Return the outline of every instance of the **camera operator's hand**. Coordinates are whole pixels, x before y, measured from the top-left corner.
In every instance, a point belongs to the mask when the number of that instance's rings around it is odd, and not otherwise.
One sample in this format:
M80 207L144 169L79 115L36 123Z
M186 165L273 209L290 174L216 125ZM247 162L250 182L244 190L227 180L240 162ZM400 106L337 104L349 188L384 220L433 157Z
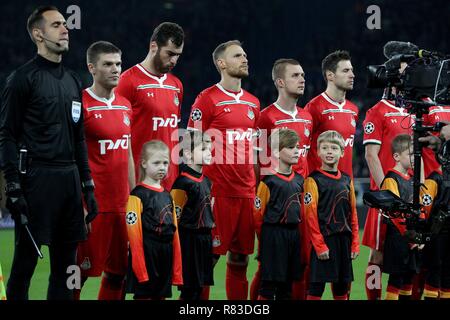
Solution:
M419 140L419 142L423 143L428 146L427 147L432 149L434 152L438 152L442 143L442 141L440 138L429 133L428 134L428 135L424 137L420 137Z
M321 260L328 260L330 258L329 255L329 250L326 251L318 255L318 259Z
M352 260L356 259L359 255L359 252L351 252L351 258Z
M446 141L450 140L450 124L448 124L443 127L442 128L440 132L440 136L442 140L443 138L445 142Z
M8 183L6 187L6 193L7 197L6 206L15 222L24 225L28 223L27 215L28 217L28 206L26 200L22 191L18 183Z
M83 183L83 189L84 199L87 209L88 214L86 215L85 220L86 225L89 225L95 218L98 214L98 208L96 200L94 194L94 184L92 180Z

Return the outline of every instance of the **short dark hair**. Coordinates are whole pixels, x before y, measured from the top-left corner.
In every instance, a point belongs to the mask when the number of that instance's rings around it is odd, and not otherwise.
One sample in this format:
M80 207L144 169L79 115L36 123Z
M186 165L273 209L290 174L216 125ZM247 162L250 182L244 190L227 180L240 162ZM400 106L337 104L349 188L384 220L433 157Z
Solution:
M27 20L27 30L30 36L32 41L35 42L35 41L32 35L32 30L37 27L37 28L41 28L43 27L42 23L44 20L43 13L47 12L48 11L58 11L60 10L56 7L51 5L46 5L48 6L40 6L35 9L30 15Z
M229 47L233 45L236 45L241 47L244 45L238 40L231 40L226 42L225 42L218 45L215 49L212 54L214 64L216 67L219 73L221 72L217 64L217 61L220 57L226 50Z
M175 23L169 22L163 22L155 28L150 40L151 42L155 41L159 47L167 45L168 41L172 40L176 47L180 47L184 41L184 32L181 26Z
M275 81L276 79L284 77L285 72L287 64L288 65L300 65L300 64L297 60L293 59L287 59L283 58L275 61L272 70L272 80Z
M348 51L342 50L338 50L331 53L325 57L322 61L322 73L325 80L326 81L327 81L326 72L331 70L334 74L336 72L338 63L341 61L346 60L351 60L351 57Z
M115 53L122 54L121 50L118 47L111 43L106 41L97 41L90 45L86 52L87 60L88 65L90 63L94 64L98 61L99 57L100 54L104 54Z
M391 146L391 150L392 154L397 153L399 154L409 149L412 144L412 140L410 135L406 134L398 134L392 141Z

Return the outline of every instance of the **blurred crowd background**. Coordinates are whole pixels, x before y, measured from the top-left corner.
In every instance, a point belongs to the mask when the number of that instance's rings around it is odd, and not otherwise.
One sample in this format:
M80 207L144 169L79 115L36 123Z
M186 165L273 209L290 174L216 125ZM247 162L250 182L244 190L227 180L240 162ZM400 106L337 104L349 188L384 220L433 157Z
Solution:
M361 109L354 148L354 172L356 177L368 177L368 170L365 162L361 126L366 111L381 98L382 90L367 89L367 65L384 63L383 46L389 40L410 41L425 49L450 53L450 38L446 35L450 28L450 0L421 1L411 0L344 0L334 1L272 0L268 1L254 0L153 0L101 1L97 0L81 1L56 1L44 3L38 1L22 0L1 2L0 37L0 84L2 88L7 75L17 67L32 58L36 50L26 31L26 19L35 7L42 4L55 4L67 18L66 7L75 4L81 9L81 29L70 31L70 51L64 58L64 64L77 72L82 78L86 87L90 85L90 76L87 72L85 54L87 48L93 41L104 40L111 41L123 50L123 70L143 60L147 52L151 33L155 26L164 21L178 22L184 29L186 34L184 52L173 72L182 80L185 90L182 112L183 116L181 126L185 127L190 108L197 94L218 81L219 76L212 62L211 54L218 43L233 39L241 40L248 55L250 67L250 77L243 82L243 86L258 97L263 108L276 99L276 91L271 79L271 69L274 61L279 58L294 58L299 60L306 73L306 92L298 104L303 105L326 88L321 72L321 61L329 52L339 49L350 51L356 77L354 90L347 95ZM381 10L381 29L369 30L366 24L370 15L366 11L369 5L378 5Z

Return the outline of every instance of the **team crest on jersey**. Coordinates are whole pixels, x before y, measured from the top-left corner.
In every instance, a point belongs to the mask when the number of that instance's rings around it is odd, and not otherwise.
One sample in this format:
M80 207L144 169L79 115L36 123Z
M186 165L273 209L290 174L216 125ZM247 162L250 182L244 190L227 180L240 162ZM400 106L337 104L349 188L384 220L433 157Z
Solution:
M194 109L191 114L191 119L194 121L200 121L202 118L202 113L200 109Z
M368 122L364 127L364 131L366 134L370 134L374 132L375 128L374 124L372 122Z
M255 197L254 204L254 205L256 209L260 209L261 207L261 199L259 197Z
M433 199L430 194L426 194L422 196L422 204L425 206L430 206L432 203Z
M130 120L127 114L125 112L124 114L123 121L126 126L130 126Z
M134 225L137 221L137 214L134 212L131 211L127 213L126 218L126 223L129 225Z
M213 240L212 242L212 246L214 247L218 247L222 244L221 243L219 235L216 235Z
M89 270L91 267L92 266L90 261L89 257L85 257L83 261L80 266L81 269L84 270Z
M179 100L178 95L176 92L174 95L174 103L178 108L179 104Z
M305 136L308 137L310 136L310 130L307 128L305 128L304 133Z
M355 117L352 117L351 124L353 127L356 127L356 122L354 118Z
M308 192L306 194L305 192L304 199L304 204L307 205L311 203L312 199L312 194Z
M253 120L255 117L255 115L253 111L254 110L248 109L248 114L247 114L249 118L249 119Z
M81 114L81 103L77 101L72 101L72 109L71 111L72 117L75 123L77 123L79 121Z

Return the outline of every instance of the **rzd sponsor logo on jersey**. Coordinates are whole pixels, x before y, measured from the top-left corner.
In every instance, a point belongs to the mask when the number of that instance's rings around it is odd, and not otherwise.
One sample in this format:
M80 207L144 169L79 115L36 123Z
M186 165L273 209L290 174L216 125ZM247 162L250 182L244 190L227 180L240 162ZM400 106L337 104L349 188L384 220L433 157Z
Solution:
M310 148L310 145L303 145L303 147L299 150L300 154L299 153L300 157L306 157Z
M226 133L227 137L227 141L229 144L233 144L236 141L242 141L246 140L250 141L252 138L253 133L252 129L248 129L247 131L229 130L228 129Z
M127 150L128 148L129 135L123 135L123 139L118 139L115 141L107 139L105 140L100 140L98 141L100 145L100 153L101 155L105 155L107 150L117 150L121 148L122 149Z
M352 147L353 147L354 141L354 135L351 135L350 137L345 140L345 147L349 146Z
M153 129L155 132L158 128L163 127L169 127L176 128L178 125L179 120L177 115L176 114L172 114L171 117L166 119L161 117L153 117Z

